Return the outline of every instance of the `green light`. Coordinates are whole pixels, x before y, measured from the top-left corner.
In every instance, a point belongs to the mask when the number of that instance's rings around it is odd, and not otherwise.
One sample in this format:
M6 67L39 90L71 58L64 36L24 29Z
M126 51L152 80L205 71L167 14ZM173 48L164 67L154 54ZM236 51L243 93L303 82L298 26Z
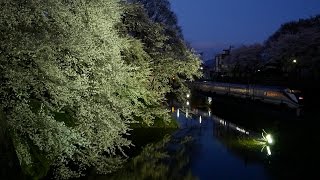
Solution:
M268 143L268 144L272 144L273 142L272 136L269 134L266 135L266 139Z
M274 143L273 139L271 134L269 134L265 131L263 129L262 136L262 140L266 142L266 144L270 145Z

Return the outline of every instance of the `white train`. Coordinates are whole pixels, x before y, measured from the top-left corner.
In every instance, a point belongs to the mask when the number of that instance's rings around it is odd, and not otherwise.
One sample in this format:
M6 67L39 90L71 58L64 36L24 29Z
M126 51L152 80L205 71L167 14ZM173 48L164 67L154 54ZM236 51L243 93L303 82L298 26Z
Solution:
M210 82L204 81L202 82L194 82L194 86L195 88L204 92L208 92L221 95L230 95L243 98L249 98L253 100L259 100L263 102L280 105L285 105L290 108L299 109L302 107L303 98L300 91L296 90L292 90L288 88L279 87L271 86L247 85L241 84L226 83Z

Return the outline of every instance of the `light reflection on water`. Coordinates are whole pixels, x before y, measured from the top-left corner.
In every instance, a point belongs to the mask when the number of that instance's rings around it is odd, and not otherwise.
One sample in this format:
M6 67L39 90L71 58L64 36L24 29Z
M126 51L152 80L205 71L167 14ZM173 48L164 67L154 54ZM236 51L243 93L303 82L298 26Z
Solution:
M265 146L265 142L262 142L260 133L257 133L227 121L212 114L211 110L203 111L196 109L192 110L182 108L173 113L174 116L179 123L181 129L188 129L189 131L188 135L194 138L194 146L190 154L190 165L193 174L201 179L217 178L218 179L270 179L264 166L263 161L271 155L271 146Z
M170 137L166 137L157 143L150 144L142 148L142 152L137 156L131 159L125 167L118 172L111 175L98 177L93 179L175 179L237 179L235 180L244 179L271 179L263 163L264 158L268 158L271 153L271 147L265 145L260 141L254 141L261 135L245 128L232 123L216 116L211 113L211 110L186 109L171 107L172 114L177 120L181 128L174 133Z

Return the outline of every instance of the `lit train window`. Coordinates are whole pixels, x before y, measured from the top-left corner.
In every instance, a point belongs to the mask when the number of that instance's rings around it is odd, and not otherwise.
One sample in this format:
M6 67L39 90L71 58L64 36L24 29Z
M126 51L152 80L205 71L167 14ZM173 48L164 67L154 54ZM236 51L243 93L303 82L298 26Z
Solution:
M216 86L215 89L220 90L225 90L225 88L223 87Z
M271 97L279 97L283 95L279 92L272 91L268 91L267 93L266 91L266 96Z
M299 90L291 90L291 93L301 93L301 91Z

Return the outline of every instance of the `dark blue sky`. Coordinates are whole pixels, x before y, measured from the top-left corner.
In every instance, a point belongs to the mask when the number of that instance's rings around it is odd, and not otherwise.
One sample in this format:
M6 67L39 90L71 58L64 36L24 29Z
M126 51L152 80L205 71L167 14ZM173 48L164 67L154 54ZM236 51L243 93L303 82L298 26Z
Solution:
M276 31L283 23L320 14L320 0L170 0L173 11L178 15L179 24L182 28L186 40L191 43L194 48L206 52L206 58L210 57L216 52L230 45L251 44L256 42L261 43Z

